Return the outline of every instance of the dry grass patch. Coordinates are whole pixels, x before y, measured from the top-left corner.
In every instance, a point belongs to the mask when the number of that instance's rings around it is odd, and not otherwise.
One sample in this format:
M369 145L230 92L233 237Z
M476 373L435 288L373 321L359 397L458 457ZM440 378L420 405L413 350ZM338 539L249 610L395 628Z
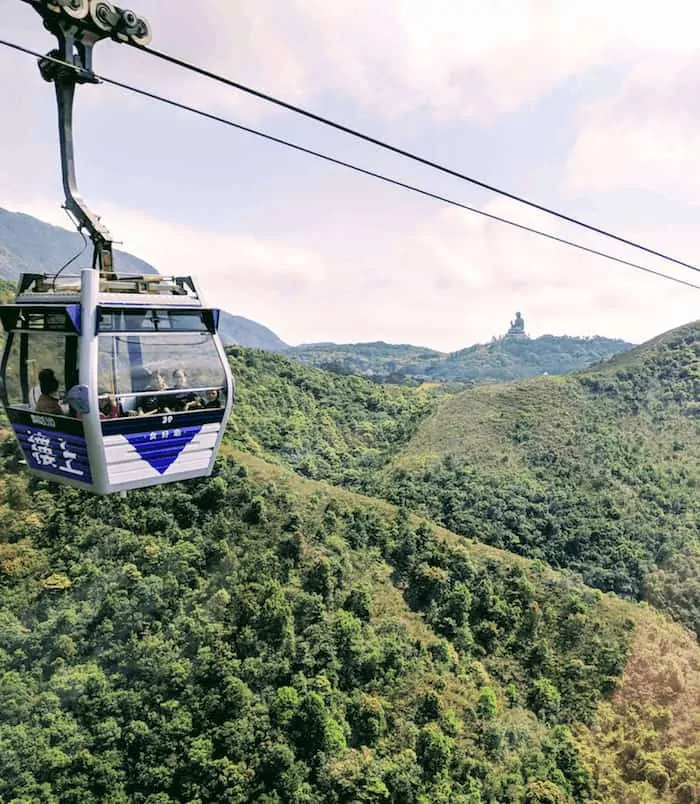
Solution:
M637 628L628 663L620 686L610 701L601 705L594 726L581 739L581 745L595 776L599 793L596 802L642 804L648 802L673 802L677 804L700 802L700 646L688 631L651 610L639 610Z

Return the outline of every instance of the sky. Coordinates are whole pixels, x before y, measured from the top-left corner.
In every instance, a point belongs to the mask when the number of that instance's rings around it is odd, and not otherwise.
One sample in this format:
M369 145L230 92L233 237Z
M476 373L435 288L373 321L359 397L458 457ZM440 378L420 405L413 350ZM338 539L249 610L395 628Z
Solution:
M696 42L700 11L696 2L668 0L663 10L648 0L575 3L568 0L352 0L198 0L133 0L133 9L151 22L154 47L499 187L692 264L700 264L700 54ZM700 292L582 252L306 156L252 136L104 84L78 87L75 115L78 179L82 193L123 249L150 261L161 273L195 275L209 304L266 325L288 343L388 341L451 351L504 334L516 310L523 313L528 334L606 335L638 343L700 317ZM699 275L405 159L107 40L94 47L94 70L476 207L698 284ZM41 79L34 58L0 47L0 110L0 195L0 206L70 228L63 212L53 88ZM36 11L19 0L0 0L3 38L44 53L55 46Z

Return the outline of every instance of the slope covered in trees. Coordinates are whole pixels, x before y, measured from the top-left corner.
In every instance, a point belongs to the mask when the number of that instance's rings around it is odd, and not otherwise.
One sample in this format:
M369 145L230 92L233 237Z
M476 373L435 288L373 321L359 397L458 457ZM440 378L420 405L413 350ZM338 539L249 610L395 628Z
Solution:
M695 675L667 700L667 715L656 719L631 763L621 732L633 722L620 698L629 685L623 674L632 636L648 615L619 600L609 599L543 567L446 534L391 506L303 480L241 452L220 460L213 478L129 494L129 498L96 499L17 476L12 443L4 442L0 493L3 540L0 544L0 799L8 801L396 802L617 801L633 789L675 802L698 782L691 745L673 733L675 707L696 681ZM595 736L606 728L610 753L599 753ZM698 662L697 646L685 647L678 660ZM611 701L603 723L595 714L603 700Z
M358 376L340 376L294 362L283 355L236 348L228 350L237 385L237 398L226 436L228 442L253 453L284 462L304 476L353 487L381 466L411 437L422 420L434 410L443 393L439 388L415 389L391 385L378 385Z
M240 447L284 462L308 477L327 480L411 507L456 531L506 549L580 572L590 585L654 603L697 630L700 619L698 529L700 442L696 412L700 393L698 385L698 324L677 330L588 371L567 377L540 377L514 383L481 386L453 396L440 387L413 388L377 385L358 377L333 375L260 352L235 351L231 361L239 377L239 399L230 427L230 439Z
M426 419L404 450L382 477L369 479L367 489L420 511L455 531L553 565L577 570L589 585L655 603L700 633L700 431L697 423L700 398L700 327L697 323L676 330L597 369L566 377L542 377L510 384L478 387L446 400L432 417Z
M650 601L692 627L697 624L698 330L696 323L582 374L476 388L457 396L440 387L382 386L359 377L333 375L274 354L239 348L230 350L239 395L214 477L100 500L21 475L13 441L0 442L0 801L214 802L528 802L692 802L700 783L695 714L700 708L700 651L689 635L647 609L591 588L582 582ZM361 496L347 489L372 491L401 505ZM410 510L454 528L452 533L416 517Z

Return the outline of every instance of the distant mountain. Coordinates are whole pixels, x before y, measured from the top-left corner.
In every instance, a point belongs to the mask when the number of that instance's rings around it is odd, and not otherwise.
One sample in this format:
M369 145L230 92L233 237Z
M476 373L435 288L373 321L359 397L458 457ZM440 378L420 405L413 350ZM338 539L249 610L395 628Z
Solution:
M47 223L26 214L13 212L0 208L0 301L10 301L14 296L14 282L21 273L49 273L57 271L60 267L83 248L83 240L79 234ZM251 320L222 311L220 322L220 334L225 345L238 345L272 351L283 351L289 347L270 330ZM150 264L130 254L114 250L116 271L129 273L154 274L158 271ZM89 246L84 256L75 262L76 268L89 266L92 252Z
M260 349L272 352L282 352L289 349L288 345L281 340L276 334L266 327L242 316L238 316L222 311L219 324L219 334L224 346L237 345Z
M504 339L485 345L477 345L449 354L423 347L404 344L397 345L380 342L337 345L330 343L305 344L292 348L268 328L249 319L222 311L219 331L224 345L238 345L273 352L284 352L295 359L340 374L362 374L376 380L394 382L449 381L476 383L517 379L545 373L562 374L585 368L634 346L624 341L600 337L584 338L545 336L535 339ZM26 214L0 209L0 279L16 280L22 272L53 273L82 249L83 241L79 234L44 222ZM115 250L115 266L118 271L146 274L157 273L153 266L130 254ZM76 268L88 265L91 259L89 247L85 255L75 262Z
M446 355L438 351L422 347L405 344L396 345L378 341L377 342L346 344L322 343L303 344L296 347L290 347L287 352L289 356L300 361L340 375L355 374L367 376L381 381L400 382L408 378L420 378L427 375L429 368Z
M26 214L13 212L0 208L0 277L8 279L17 279L21 273L48 273L55 272L83 248L83 240L79 234L57 226L51 225ZM114 254L115 268L119 271L131 273L150 274L157 273L155 268L137 257L115 249ZM92 249L88 246L83 256L74 263L76 269L90 266Z
M505 381L543 374L562 374L582 369L633 347L630 342L602 337L578 337L546 335L535 339L501 339L488 344L478 344L449 354L421 347L406 345L392 345L381 342L341 345L326 343L308 344L290 348L288 354L303 362L341 374L362 374L376 379L396 381L406 380L475 382Z

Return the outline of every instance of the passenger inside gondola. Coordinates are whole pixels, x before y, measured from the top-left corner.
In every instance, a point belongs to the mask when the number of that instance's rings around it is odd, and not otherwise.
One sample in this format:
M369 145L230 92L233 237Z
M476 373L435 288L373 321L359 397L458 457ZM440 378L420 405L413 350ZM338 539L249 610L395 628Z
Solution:
M59 386L59 382L54 373L53 369L47 368L43 368L38 375L39 385L41 393L36 403L36 408L37 412L61 416L65 415L57 397Z
M101 387L98 398L100 414L100 419L110 419L117 418L123 415L123 411L114 394Z
M217 408L221 407L221 403L219 389L206 389L202 407L207 408Z
M159 393L168 389L167 382L160 371L156 370L151 373L148 369L142 367L134 371L132 382L134 387L147 392L151 391L157 393L147 393L137 398L136 407L128 412L129 416L153 414L163 412L170 412L165 405L165 396Z
M205 389L204 393L199 395L190 405L187 409L191 410L210 409L221 408L220 391L215 388Z
M173 371L173 388L175 392L167 396L165 404L169 412L180 412L194 409L201 406L198 398L195 393L187 388L187 374L184 368L178 368Z

